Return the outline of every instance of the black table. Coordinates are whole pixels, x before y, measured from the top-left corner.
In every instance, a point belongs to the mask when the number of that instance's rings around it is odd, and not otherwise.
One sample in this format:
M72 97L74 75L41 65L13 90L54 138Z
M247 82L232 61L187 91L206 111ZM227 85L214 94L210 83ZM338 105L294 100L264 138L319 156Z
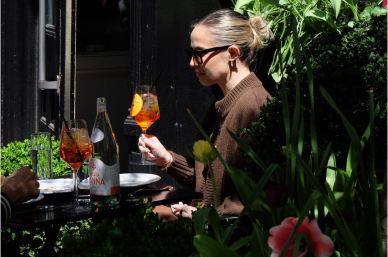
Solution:
M139 199L146 201L151 198L154 205L165 205L179 202L190 203L191 200L201 198L202 194L187 188L182 188L168 187L168 189L163 191L158 191L162 188L166 188L166 185L156 184L149 187L142 187L126 189L122 188L121 193L121 200L119 205L115 207L104 209L99 209L86 213L73 214L63 212L62 208L72 204L73 198L73 193L51 194L46 194L43 200L37 202L19 206L15 206L14 213L11 219L6 225L12 228L16 228L26 230L37 228L44 228L47 239L44 246L44 251L49 256L53 256L54 252L54 246L58 232L61 226L68 222L89 219L93 219L94 222L107 218L128 217L129 214L138 210L141 204ZM134 196L130 196L135 190L139 190Z

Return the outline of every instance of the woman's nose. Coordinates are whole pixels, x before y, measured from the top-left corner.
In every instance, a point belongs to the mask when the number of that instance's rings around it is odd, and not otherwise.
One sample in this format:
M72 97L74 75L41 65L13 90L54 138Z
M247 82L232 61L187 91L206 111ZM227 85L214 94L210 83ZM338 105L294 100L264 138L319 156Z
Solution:
M195 65L194 56L192 56L190 60L190 64L189 62L190 67L195 67Z

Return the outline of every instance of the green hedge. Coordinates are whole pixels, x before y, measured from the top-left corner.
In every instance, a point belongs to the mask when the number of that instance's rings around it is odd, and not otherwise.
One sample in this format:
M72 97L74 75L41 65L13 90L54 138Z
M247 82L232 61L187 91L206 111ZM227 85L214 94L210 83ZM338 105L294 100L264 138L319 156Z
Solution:
M31 139L26 139L23 141L14 141L2 147L0 151L1 155L1 175L7 176L11 174L15 170L20 168L24 166L32 166L31 147ZM68 164L61 159L60 159L58 151L59 145L59 140L56 140L54 135L51 137L52 143L52 156L53 176L56 177L71 174L71 170Z

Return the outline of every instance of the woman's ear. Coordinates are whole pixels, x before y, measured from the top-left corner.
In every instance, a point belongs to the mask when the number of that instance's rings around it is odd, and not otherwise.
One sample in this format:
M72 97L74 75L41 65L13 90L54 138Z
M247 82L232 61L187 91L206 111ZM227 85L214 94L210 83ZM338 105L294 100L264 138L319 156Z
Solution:
M235 61L240 55L240 50L237 46L233 45L231 45L228 49L228 51L230 56L229 60L231 61Z

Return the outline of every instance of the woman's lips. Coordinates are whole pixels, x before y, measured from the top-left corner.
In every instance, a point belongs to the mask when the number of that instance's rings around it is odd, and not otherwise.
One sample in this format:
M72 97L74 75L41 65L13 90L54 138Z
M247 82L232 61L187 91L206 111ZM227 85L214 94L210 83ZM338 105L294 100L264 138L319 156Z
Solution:
M196 76L199 77L203 75L203 73L196 71Z

